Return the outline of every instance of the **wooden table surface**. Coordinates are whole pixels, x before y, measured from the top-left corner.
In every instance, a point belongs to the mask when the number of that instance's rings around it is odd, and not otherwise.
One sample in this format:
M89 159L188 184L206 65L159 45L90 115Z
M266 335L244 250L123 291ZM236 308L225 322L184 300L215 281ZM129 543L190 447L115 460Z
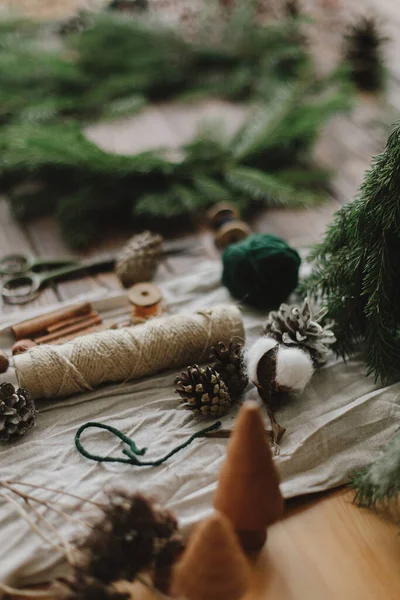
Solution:
M397 527L371 511L359 509L352 504L352 493L344 489L316 496L297 499L288 503L285 518L271 528L266 548L253 568L253 586L246 600L266 599L271 600L398 600L400 596L400 538ZM336 170L331 193L325 204L309 210L269 210L253 224L254 231L268 231L284 238L300 249L319 239L334 212L353 197L372 156L383 148L388 122L395 120L400 108L400 67L397 59L400 49L400 3L389 0L362 0L357 7L358 12L365 7L373 8L381 17L384 28L392 37L385 50L390 73L386 98L378 100L360 96L358 104L350 116L337 116L326 128L317 147L316 156L320 163ZM233 127L241 120L241 111L216 100L203 103L195 109L181 106L157 106L119 124L94 126L88 129L89 137L107 149L136 152L145 145L156 146L167 142L174 146L191 136L198 118L221 116ZM56 222L49 217L24 225L17 223L10 214L5 197L0 202L0 254L22 251L52 257L69 252L62 239ZM118 289L120 284L114 274L106 273L48 287L30 306L44 306L73 298L82 293ZM322 14L328 24L322 40L315 39L315 48L324 47L324 52L316 52L323 68L335 53L338 31L342 33L343 17L334 7L329 14ZM118 249L129 235L128 231L112 232L85 256ZM203 247L205 256L218 258L209 233L197 233L190 238ZM175 272L185 272L185 257L176 257L171 264ZM3 316L22 309L2 305ZM331 48L327 43L325 33L329 30ZM337 24L329 29L329 18ZM322 4L322 0L309 0L314 4ZM43 0L43 4L50 7L53 3ZM139 138L141 147L136 146Z

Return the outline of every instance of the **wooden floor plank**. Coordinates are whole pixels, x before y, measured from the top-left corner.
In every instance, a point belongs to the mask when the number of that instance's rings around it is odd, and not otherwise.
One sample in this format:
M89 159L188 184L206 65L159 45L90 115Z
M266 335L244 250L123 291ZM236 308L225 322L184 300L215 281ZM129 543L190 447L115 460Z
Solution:
M35 255L35 249L29 241L25 231L22 226L18 224L10 212L8 203L3 196L0 200L0 256L12 253L22 253L30 255ZM44 306L58 301L58 297L53 289L48 287L41 292L38 298L29 303L29 307L31 308ZM2 301L1 308L2 314L9 314L22 311L20 306L7 304Z
M31 222L27 227L27 231L36 254L42 257L48 257L55 258L69 256L79 259L85 258L84 254L71 251L64 242L57 221L52 217L45 217ZM59 297L62 300L73 299L83 294L100 292L105 288L94 277L88 276L81 276L78 278L62 282L57 282L56 286Z

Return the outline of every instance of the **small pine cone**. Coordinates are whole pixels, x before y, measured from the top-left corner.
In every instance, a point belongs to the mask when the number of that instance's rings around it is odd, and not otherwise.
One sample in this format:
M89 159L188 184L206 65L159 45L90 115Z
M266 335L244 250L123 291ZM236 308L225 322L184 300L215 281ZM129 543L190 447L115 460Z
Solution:
M230 396L226 385L218 373L210 367L202 368L197 365L193 365L184 371L176 378L175 383L177 386L176 391L181 397L181 401L186 409L190 410L202 416L214 418L222 416L227 413L233 403Z
M37 413L34 403L28 390L21 388L16 389L11 383L4 382L0 384L0 442L7 442L12 441L25 434L30 428L34 426Z
M211 366L222 378L225 383L232 398L237 398L241 396L248 384L248 377L244 367L243 354L243 345L231 342L228 346L221 342L218 345L212 348L210 358Z
M153 280L162 255L162 248L163 238L159 235L146 231L131 238L118 254L115 267L116 273L124 287L129 287L137 283Z
M326 313L322 311L314 316L310 300L306 298L301 308L282 304L278 310L270 312L263 329L263 333L268 336L287 346L295 345L300 347L304 350L308 351L316 367L319 367L326 363L327 357L331 346L336 340L335 336L331 329L333 322L322 324Z
M387 41L380 34L377 24L373 18L363 17L351 27L345 38L345 58L350 68L350 75L355 84L361 89L371 91L377 90L382 87L384 76L384 68L381 53L382 42Z
M106 584L121 580L133 581L140 573L151 568L161 548L163 548L170 538L176 535L178 525L176 519L169 511L159 509L148 499L140 494L129 494L123 491L114 491L110 496L109 503L105 509L102 519L97 523L88 537L79 545L83 558L80 570L89 576Z

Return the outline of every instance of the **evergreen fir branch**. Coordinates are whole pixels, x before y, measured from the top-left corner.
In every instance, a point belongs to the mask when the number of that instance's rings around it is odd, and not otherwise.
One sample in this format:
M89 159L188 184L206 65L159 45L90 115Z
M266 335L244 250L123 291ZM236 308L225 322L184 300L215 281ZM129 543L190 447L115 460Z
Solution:
M356 474L352 480L351 486L355 491L355 496L354 500L360 507L377 507L381 506L398 508L400 495L400 434L397 433L393 439L387 446L380 457L369 467L363 471Z
M223 201L232 201L232 194L226 186L212 178L205 175L197 175L193 183L195 187L201 195L211 203L217 203Z
M330 319L335 321L336 348L341 354L348 355L359 340L364 340L367 372L372 374L384 384L399 380L400 333L400 305L399 301L400 279L400 235L398 227L399 211L397 184L400 173L400 129L397 125L390 135L384 152L375 158L354 201L339 211L328 229L324 240L314 248L310 258L314 263L314 272L304 285L304 289L321 294Z
M233 189L243 193L256 200L263 200L267 205L304 206L313 202L311 192L308 197L304 192L291 186L285 182L284 178L278 175L261 172L260 170L241 166L232 169L226 173L226 179Z
M211 205L211 201L202 196L191 187L180 184L174 184L164 195L156 194L146 194L138 199L134 207L134 215L145 217L149 216L159 218L178 217L195 213Z
M142 19L127 19L118 14L82 15L84 29L79 24L54 44L48 28L20 21L0 22L0 176L2 185L9 194L15 215L25 219L48 212L56 212L69 243L81 247L88 243L104 222L109 222L116 214L124 222L144 217L157 218L159 222L173 216L187 216L205 209L216 201L228 199L237 203L245 214L251 207L276 202L294 205L314 200L326 185L325 174L311 161L311 147L323 122L338 108L348 104L342 89L345 78L336 75L320 80L316 78L297 18L278 24L259 24L254 18L255 0L247 0L231 11L214 10L212 19L193 41L187 41L177 32ZM202 131L195 139L180 150L179 159L171 160L163 149L132 156L105 153L82 134L82 121L103 116L113 117L134 112L150 101L194 94L208 94L212 92L233 100L257 101L261 108L232 139L227 140L214 126L212 131ZM280 79L285 79L285 86L277 86Z

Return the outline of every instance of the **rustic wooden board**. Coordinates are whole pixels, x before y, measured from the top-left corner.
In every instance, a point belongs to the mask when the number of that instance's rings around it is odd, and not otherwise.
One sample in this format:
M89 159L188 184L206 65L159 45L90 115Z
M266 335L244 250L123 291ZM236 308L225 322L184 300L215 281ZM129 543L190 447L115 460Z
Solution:
M0 256L13 253L22 253L32 255L36 254L35 249L23 227L15 221L10 212L8 204L4 198L0 198ZM29 307L42 306L57 302L59 298L54 290L48 287L46 290L42 291L37 299L29 303ZM4 303L1 298L1 310L2 314L9 314L21 311L21 307Z

